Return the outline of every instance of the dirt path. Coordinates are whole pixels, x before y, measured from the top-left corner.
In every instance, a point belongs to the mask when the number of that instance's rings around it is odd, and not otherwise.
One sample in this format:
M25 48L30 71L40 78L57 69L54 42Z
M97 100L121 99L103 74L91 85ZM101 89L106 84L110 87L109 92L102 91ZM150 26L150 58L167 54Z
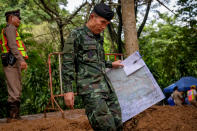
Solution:
M197 108L196 108L189 106L178 107L164 106L153 106L136 116L132 119L124 123L124 130L127 131L165 131L163 130L170 131L197 131ZM12 123L5 123L5 119L1 119L0 122L0 131L92 131L92 129L88 121L83 109L75 109L77 110L73 110L65 111L65 119L61 119L61 113L49 113L47 114L47 118L43 118L43 114L32 115L26 116L23 117L24 120L19 121Z

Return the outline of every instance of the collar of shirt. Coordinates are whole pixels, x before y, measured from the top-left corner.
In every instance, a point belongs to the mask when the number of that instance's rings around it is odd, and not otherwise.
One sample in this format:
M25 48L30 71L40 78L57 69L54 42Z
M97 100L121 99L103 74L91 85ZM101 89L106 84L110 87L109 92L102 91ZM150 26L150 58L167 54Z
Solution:
M88 36L92 38L94 38L94 35L89 28L85 25L84 24L84 29Z
M89 36L95 38L101 38L101 36L102 35L98 34L97 35L92 33L90 29L89 29L85 24L84 29L88 35Z
M7 23L6 27L11 26L12 26L16 29L18 28L12 24Z
M95 39L101 41L98 43L102 42L100 43L103 44L103 36L99 35L101 34L96 35L92 33L90 29L85 25L84 24L84 29L88 36Z

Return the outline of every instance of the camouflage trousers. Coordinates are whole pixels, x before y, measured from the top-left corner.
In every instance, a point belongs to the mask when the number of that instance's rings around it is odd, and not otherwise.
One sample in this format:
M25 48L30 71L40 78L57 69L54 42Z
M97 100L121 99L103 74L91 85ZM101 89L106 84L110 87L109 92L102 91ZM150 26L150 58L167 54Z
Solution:
M104 93L92 93L84 95L82 95L83 102L85 106L86 114L90 123L92 127L95 131L120 131L122 130L122 126L121 111L119 103L115 92L110 91L112 92Z

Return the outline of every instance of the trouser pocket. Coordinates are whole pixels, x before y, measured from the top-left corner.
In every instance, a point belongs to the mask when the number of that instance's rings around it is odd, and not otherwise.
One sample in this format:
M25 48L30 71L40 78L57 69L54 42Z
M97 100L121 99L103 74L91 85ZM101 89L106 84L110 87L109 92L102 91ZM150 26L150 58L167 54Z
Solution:
M2 55L1 53L1 58L3 66L6 66L4 67L8 66L8 53L3 53Z

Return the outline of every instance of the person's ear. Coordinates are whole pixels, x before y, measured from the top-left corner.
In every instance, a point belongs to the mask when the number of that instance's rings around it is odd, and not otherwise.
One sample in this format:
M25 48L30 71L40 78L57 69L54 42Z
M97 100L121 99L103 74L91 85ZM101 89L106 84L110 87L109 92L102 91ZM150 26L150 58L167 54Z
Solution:
M8 21L11 21L12 19L12 15L8 16Z
M91 14L90 15L90 19L93 19L95 15L93 13Z

